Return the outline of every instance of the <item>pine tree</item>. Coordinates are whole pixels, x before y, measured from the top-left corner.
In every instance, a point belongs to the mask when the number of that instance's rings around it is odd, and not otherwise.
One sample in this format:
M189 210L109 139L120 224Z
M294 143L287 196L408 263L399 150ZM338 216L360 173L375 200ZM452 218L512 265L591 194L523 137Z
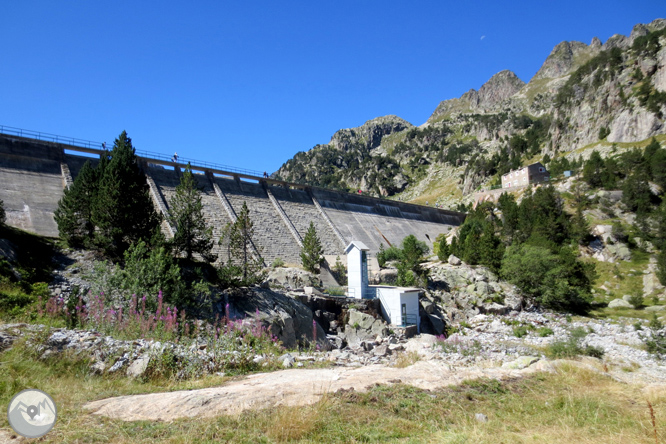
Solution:
M444 232L437 237L436 241L438 246L437 249L437 254L438 258L442 261L447 261L450 254L450 249L448 244Z
M94 237L95 227L93 220L93 204L97 198L98 180L98 170L91 165L90 161L86 161L70 188L65 189L63 196L58 202L58 206L54 213L54 218L57 223L60 237L71 247L90 246Z
M317 273L317 267L323 262L323 254L324 252L312 221L311 221L308 229L303 239L303 246L300 254L303 266L308 272Z
M212 262L217 258L210 253L213 246L212 233L212 227L207 227L204 217L201 196L197 187L189 162L175 191L175 195L170 204L170 212L169 221L175 229L175 233L171 243L173 249L176 254L185 253L186 259L191 260L194 253L198 253L208 262Z
M657 257L657 270L656 274L659 280L662 285L666 285L666 250L662 250Z
M599 153L595 149L591 155L589 159L585 164L583 171L583 177L584 181L588 183L591 187L596 188L602 185L602 173L604 170L604 161Z
M645 173L640 171L636 171L625 178L622 188L623 192L622 201L630 211L642 214L647 213L650 208L651 194Z
M228 257L228 262L220 271L223 281L229 285L238 285L243 286L250 285L259 281L262 277L260 271L262 267L262 260L258 257L254 257L252 249L254 232L253 224L249 216L249 210L245 201L235 222L227 226L220 242L227 245Z
M583 245L585 241L590 235L589 230L589 226L583 212L587 199L584 186L578 182L574 184L572 189L575 208L575 213L571 220L571 238L581 245Z
M6 219L6 215L4 207L4 203L1 199L0 201L0 226L3 225Z
M505 248L499 237L495 234L493 226L491 223L487 223L484 228L483 233L479 242L479 263L488 267L492 271L497 274L499 273L501 266Z
M149 195L149 190L145 175L138 164L138 160L130 139L124 130L115 141L113 149L110 154L110 159L100 178L98 196L93 207L93 223L97 226L96 243L106 254L114 258L120 258L130 245L140 239L149 240L154 231L158 227L160 219L155 210Z

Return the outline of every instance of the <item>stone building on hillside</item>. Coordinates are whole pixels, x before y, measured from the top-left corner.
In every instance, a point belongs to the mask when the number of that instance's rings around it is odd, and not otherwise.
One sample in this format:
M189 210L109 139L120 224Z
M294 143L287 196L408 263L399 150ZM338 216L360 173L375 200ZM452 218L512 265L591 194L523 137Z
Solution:
M502 176L501 180L502 182L502 188L508 188L520 186L525 186L531 184L546 182L550 180L550 174L540 162L538 162L517 170L513 170Z

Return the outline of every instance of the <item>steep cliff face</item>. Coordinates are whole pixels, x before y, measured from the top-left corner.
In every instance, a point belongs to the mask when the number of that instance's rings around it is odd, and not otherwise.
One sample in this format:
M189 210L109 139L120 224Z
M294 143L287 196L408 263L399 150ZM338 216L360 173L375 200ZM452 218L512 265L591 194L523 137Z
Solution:
M566 41L556 45L534 77L527 84L509 70L498 72L477 90L471 89L460 97L442 101L425 123L418 128L395 116L380 117L367 122L360 127L338 131L327 145L318 145L306 153L300 153L284 164L276 174L283 179L348 189L359 188L372 194L390 195L401 193L401 198L423 203L427 201L449 204L453 199L471 193L482 184L495 181L502 173L548 154L552 157L604 143L628 143L641 141L666 132L666 19L657 19L651 23L635 25L629 36L616 34L603 44L596 36L589 45L581 42ZM443 172L452 176L444 179Z
M289 181L339 189L360 189L367 190L371 187L376 194L391 195L403 190L407 183L396 161L392 158L375 152L385 137L408 130L414 126L403 119L391 115L373 119L356 128L342 129L335 133L328 144L318 145L306 152L300 152L282 166L273 176ZM383 175L390 172L390 176Z
M428 121L436 121L449 116L454 112L460 113L465 112L483 113L497 111L500 105L523 88L526 84L512 72L505 70L496 74L483 85L478 91L473 89L465 93L458 99L445 100L441 102Z
M369 120L360 127L348 129L342 129L336 132L332 137L328 146L344 151L354 150L369 151L379 146L384 136L405 130L414 126L401 118L393 115L389 115Z
M589 46L581 42L573 41L565 41L555 46L553 50L537 73L535 75L532 80L549 79L561 77L570 73L577 67L582 65L584 61L588 60L601 51L601 43L599 39L595 37Z

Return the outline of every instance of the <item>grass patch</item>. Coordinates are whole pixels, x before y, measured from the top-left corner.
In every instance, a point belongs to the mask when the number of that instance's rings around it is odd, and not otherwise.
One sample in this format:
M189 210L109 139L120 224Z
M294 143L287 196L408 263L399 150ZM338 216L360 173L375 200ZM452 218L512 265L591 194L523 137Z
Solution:
M572 366L562 365L555 374L538 374L526 379L502 382L486 379L465 381L460 385L442 389L425 390L405 385L377 385L364 392L347 391L330 394L314 405L302 407L280 407L215 418L190 418L167 422L138 421L124 422L89 414L81 408L85 402L110 396L206 387L221 384L225 379L214 377L178 384L167 380L154 380L144 383L123 378L95 377L87 374L84 365L72 357L56 362L41 362L17 348L0 355L1 397L6 406L12 394L24 387L36 387L51 393L59 409L59 418L54 429L41 442L189 442L274 443L278 442L333 443L435 442L440 443L571 443L585 437L585 443L654 443L651 421L646 403L648 397L654 409L657 430L661 432L666 427L666 392L662 390L643 394L638 387L619 383L605 376ZM475 413L483 413L490 419L486 424L474 420ZM4 414L0 426L8 428Z

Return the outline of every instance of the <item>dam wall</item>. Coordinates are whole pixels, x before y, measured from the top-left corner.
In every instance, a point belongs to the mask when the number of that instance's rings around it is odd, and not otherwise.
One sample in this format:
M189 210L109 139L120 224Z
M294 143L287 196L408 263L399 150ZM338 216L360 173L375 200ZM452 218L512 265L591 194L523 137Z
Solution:
M367 245L372 255L376 254L380 246L399 245L403 238L411 233L431 247L437 236L463 223L465 214L396 201L296 184L193 164L192 166L201 194L205 221L213 230L214 240L218 240L227 224L233 222L245 203L254 226L254 251L261 256L267 265L279 257L287 263L300 264L301 245L310 223L314 224L326 255L344 255L344 247L353 240L360 241ZM4 134L0 134L0 197L4 202L8 224L41 235L57 237L58 233L53 214L67 184L76 177L86 160L96 164L98 159L89 156L102 154L101 150ZM167 214L185 165L159 159L140 157L157 211L163 214ZM216 242L213 252L219 256L219 260L227 260L227 251ZM162 228L167 237L173 236L173 230L165 220Z

